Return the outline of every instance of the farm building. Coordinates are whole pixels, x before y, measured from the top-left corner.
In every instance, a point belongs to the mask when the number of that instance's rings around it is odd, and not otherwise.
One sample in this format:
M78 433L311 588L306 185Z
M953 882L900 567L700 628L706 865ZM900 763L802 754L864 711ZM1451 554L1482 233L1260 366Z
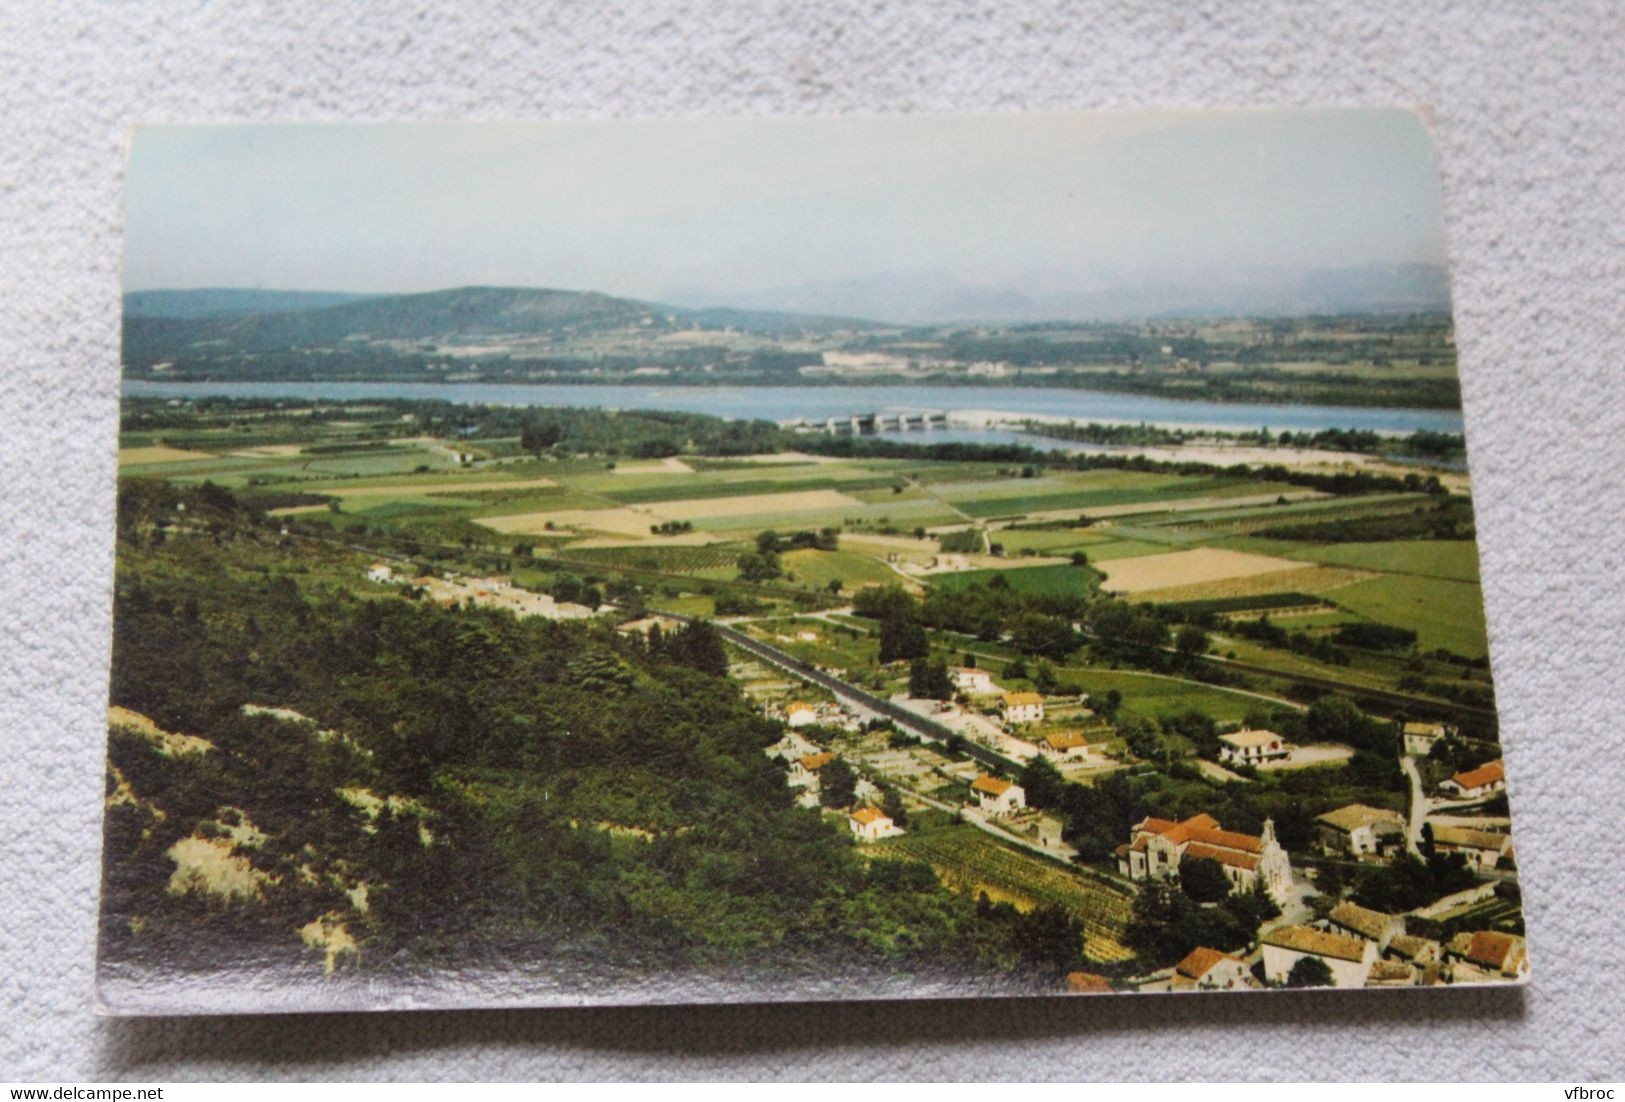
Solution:
M1022 691L1005 693L1003 699L1003 718L1006 723L1011 724L1033 722L1041 722L1044 717L1044 702L1042 696L1035 692Z
M1006 816L1026 806L1024 788L1009 781L989 775L982 775L970 785L981 810L995 817Z
M375 563L369 567L366 573L367 580L382 584L392 584L397 580L390 565L381 563Z
M1363 907L1353 902L1345 901L1332 908L1327 917L1334 931L1363 938L1377 943L1379 952L1385 952L1393 938L1404 934L1405 924L1403 916L1389 914Z
M1510 834L1456 825L1430 824L1434 846L1441 853L1461 853L1471 868L1493 869L1512 852L1512 840Z
M1232 884L1232 891L1247 891L1260 884L1272 896L1280 900L1293 884L1289 857L1276 839L1272 820L1265 819L1262 835L1256 836L1224 830L1211 815L1199 814L1180 822L1149 817L1134 826L1130 842L1117 848L1119 871L1134 881L1177 879L1181 861L1187 858L1205 858L1217 861Z
M1485 979L1520 979L1528 974L1527 945L1522 936L1493 931L1461 932L1453 937L1446 948L1446 958L1455 963L1459 979L1462 972L1479 973Z
M1284 984L1298 961L1307 958L1319 959L1329 968L1335 987L1364 987L1378 957L1377 943L1365 939L1327 932L1299 924L1275 929L1261 936L1265 977L1271 983Z
M1292 748L1277 732L1262 729L1249 729L1219 736L1221 761L1232 764L1254 764L1287 756Z
M902 834L903 830L895 825L892 819L879 810L871 807L864 807L854 810L848 817L848 825L854 837L860 841L873 841Z
M1208 947L1196 947L1176 965L1169 986L1169 990L1231 990L1254 986L1245 962L1233 956Z
M785 707L785 714L786 722L791 728L803 727L817 722L817 712L813 706L804 702L792 702Z
M1359 804L1351 804L1319 816L1315 819L1318 839L1322 849L1327 855L1346 855L1359 858L1385 856L1404 845L1406 825L1405 819L1401 812Z
M1443 782L1440 787L1445 791L1461 799L1477 799L1505 790L1505 781L1503 763L1497 760L1482 765L1474 769L1456 774Z
M836 758L836 754L825 752L802 756L795 760L790 767L788 783L794 786L808 787L816 790L818 782L818 772Z
M955 667L950 670L950 677L956 689L973 695L991 693L995 688L990 671L977 667Z
M1053 760L1062 761L1083 760L1089 757L1089 744L1083 736L1075 734L1057 734L1047 736L1038 743L1038 753Z
M1426 757L1437 743L1447 737L1448 732L1444 724L1420 722L1405 722L1403 730L1404 749L1406 754L1418 757Z

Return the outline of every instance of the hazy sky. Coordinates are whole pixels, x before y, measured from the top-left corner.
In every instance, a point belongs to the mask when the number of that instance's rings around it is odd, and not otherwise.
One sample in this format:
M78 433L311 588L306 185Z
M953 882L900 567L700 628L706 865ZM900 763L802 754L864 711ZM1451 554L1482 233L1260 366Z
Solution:
M143 127L135 132L126 188L125 289L231 287L392 292L485 283L587 289L650 298L699 289L720 294L909 270L936 273L979 285L1045 290L1089 288L1115 279L1162 279L1213 266L1337 267L1369 263L1445 262L1441 201L1429 134L1417 115L1401 110L1333 110L459 124Z

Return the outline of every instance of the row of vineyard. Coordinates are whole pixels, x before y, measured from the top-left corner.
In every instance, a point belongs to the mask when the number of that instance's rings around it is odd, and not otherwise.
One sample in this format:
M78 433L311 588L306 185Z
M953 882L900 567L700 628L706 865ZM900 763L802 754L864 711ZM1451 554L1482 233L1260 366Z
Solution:
M929 864L949 889L973 895L986 894L993 902L1008 902L1024 911L1046 905L1061 906L1081 922L1085 930L1085 954L1100 963L1127 960L1135 954L1121 942L1131 916L1133 896L1130 890L1097 874L1070 871L1053 862L1002 844L983 830L967 824L945 829L903 835L871 846L875 856L905 857Z
M602 563L606 566L659 571L666 573L697 573L709 570L730 569L736 566L741 552L738 546L696 547L674 546L652 547L628 547L570 548L567 553L571 560Z

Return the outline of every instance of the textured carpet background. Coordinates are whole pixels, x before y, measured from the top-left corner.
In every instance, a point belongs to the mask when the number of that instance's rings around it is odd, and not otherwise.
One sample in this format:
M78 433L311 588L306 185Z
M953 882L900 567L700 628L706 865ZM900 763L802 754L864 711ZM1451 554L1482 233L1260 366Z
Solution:
M1617 1077L1625 1061L1619 1006L1625 933L1617 908L1625 886L1615 809L1625 788L1621 553L1625 214L1625 8L1617 4L1204 3L1185 5L889 2L885 4L391 4L23 3L0 7L0 588L0 1078L385 1077ZM1434 104L1454 253L1457 314L1488 609L1535 970L1529 990L611 1011L454 1013L133 1022L90 1016L111 561L122 159L131 121L460 118L1394 102Z

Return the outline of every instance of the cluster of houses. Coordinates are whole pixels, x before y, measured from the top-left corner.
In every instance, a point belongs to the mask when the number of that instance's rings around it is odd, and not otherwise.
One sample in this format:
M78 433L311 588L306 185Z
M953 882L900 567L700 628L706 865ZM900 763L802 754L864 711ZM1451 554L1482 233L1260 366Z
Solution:
M855 730L859 725L857 717L838 704L830 702L811 703L803 700L796 700L787 703L782 710L782 718L789 728L796 729L814 725L837 727L848 730Z
M1458 934L1445 943L1406 933L1405 917L1379 912L1345 900L1332 909L1322 923L1280 926L1261 935L1263 977L1270 983L1285 984L1300 961L1311 957L1324 965L1335 987L1400 986L1427 986L1441 983L1523 979L1528 970L1526 941L1521 935L1497 931L1471 931Z
M1240 990L1289 985L1302 962L1309 959L1323 965L1331 985L1338 988L1424 986L1446 983L1520 980L1528 974L1527 946L1523 936L1495 931L1462 932L1446 943L1405 933L1404 916L1389 915L1344 901L1320 923L1283 925L1267 931L1260 936L1259 966L1256 970L1242 957L1205 946L1195 948L1170 970L1139 986L1139 990L1200 991ZM1087 991L1099 989L1068 978L1069 990Z
M444 607L453 607L470 603L484 607L505 608L520 616L541 616L551 619L584 619L594 615L594 611L580 604L557 601L550 595L529 590L498 578L439 577L428 575L409 577L396 573L388 563L373 563L366 572L367 580L383 585L410 586L423 591L430 600Z

